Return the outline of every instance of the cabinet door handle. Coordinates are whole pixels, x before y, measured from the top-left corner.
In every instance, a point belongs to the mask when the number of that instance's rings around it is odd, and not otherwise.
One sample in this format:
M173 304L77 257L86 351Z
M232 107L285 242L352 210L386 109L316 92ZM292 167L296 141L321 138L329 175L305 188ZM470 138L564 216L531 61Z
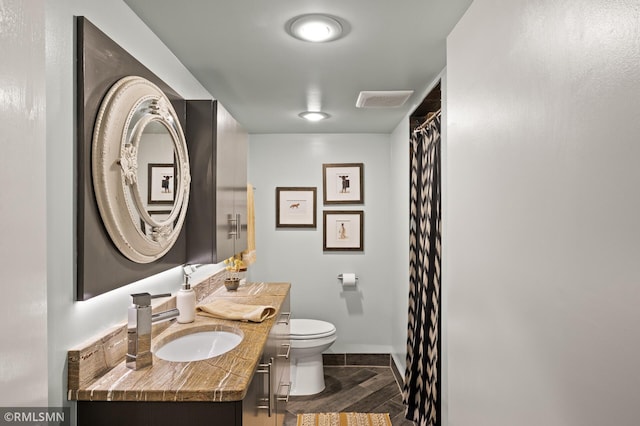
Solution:
M271 381L272 375L271 373L273 361L272 357L269 363L260 363L255 373L267 374L268 394L267 398L260 398L259 400L261 404L256 407L259 409L264 409L268 410L268 417L272 417L272 401L273 399Z
M282 347L286 347L286 353L282 354L278 354L278 357L281 358L289 359L291 348L291 343L285 343L281 344Z
M238 239L239 241L241 234L241 216L240 214L236 214L236 228L235 233L236 239Z
M277 324L284 324L288 325L290 321L291 316L291 312L283 312L279 317ZM286 317L286 319L282 319L285 317Z
M290 382L286 383L282 383L281 382L280 387L286 386L287 387L287 391L286 396L280 397L277 398L278 401L285 402L289 402L290 393L291 391L291 387L292 383Z
M228 237L231 238L237 239L238 231L238 216L240 215L236 215L235 220L233 216L234 215L229 214L228 216L229 230Z

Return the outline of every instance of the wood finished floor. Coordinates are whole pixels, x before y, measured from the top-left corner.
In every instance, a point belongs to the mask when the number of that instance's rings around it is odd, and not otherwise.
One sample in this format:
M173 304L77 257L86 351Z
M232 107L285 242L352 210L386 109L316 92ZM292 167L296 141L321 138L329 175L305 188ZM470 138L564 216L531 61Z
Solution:
M389 412L393 426L413 426L414 423L404 418L404 408L400 389L394 377L390 367L360 366L324 366L326 389L317 395L291 397L287 405L287 410L284 426L296 426L297 413L331 412Z

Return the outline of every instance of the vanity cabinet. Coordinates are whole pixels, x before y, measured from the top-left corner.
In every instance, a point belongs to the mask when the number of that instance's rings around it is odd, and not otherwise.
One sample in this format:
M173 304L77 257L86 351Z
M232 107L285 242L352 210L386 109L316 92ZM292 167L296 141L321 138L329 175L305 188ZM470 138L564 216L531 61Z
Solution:
M222 105L218 101L206 100L188 100L186 104L186 136L191 172L191 192L186 222L187 236L187 263L202 264L218 263L231 256L241 252L247 248L247 158L248 134Z
M282 305L280 314L270 333L258 367L243 403L242 426L283 426L286 412L286 404L289 398L291 385L289 369L290 364L289 355L291 346L289 338L290 324L290 299L288 295Z
M289 399L292 384L290 376L290 353L291 349L290 332L290 321L291 317L290 302L290 298L288 295L283 303L279 317L271 332L270 338L275 344L275 369L277 378L274 391L275 397L276 426L283 426L286 411L286 405Z
M241 409L236 402L205 403L201 402L167 402L161 401L153 402L113 401L77 401L77 426L171 426L187 424L194 426L212 426L216 425L235 426L242 425L242 414Z

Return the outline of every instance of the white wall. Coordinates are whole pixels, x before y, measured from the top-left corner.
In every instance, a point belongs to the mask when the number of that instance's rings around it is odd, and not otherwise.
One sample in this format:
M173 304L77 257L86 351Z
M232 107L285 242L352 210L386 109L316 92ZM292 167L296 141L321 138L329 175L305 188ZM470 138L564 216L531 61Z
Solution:
M391 252L390 265L392 272L394 289L391 295L390 304L392 330L392 356L400 372L403 373L406 366L409 285L409 240L410 172L410 147L409 118L405 117L390 135L390 203L396 207L390 211L390 222L393 228L390 236L389 245L394 248Z
M47 287L46 227L45 96L45 64L44 1L7 0L0 4L0 49L2 56L0 63L0 144L2 151L0 158L0 247L2 294L0 305L0 334L3 349L0 358L0 400L3 406L47 406L47 387L42 378L47 376Z
M48 266L47 270L49 358L49 404L56 407L66 402L66 351L112 325L125 320L127 307L130 302L129 294L136 291L160 292L177 290L182 279L182 270L177 268L138 283L83 302L74 302L75 198L74 192L75 148L75 61L75 16L83 15L155 73L184 98L212 98L174 56L121 0L57 0L46 4L46 56L47 107L46 150ZM17 302L17 310L28 310L34 301L23 295ZM16 300L4 297L0 303L0 312L16 304ZM33 155L44 156L44 141L41 136ZM42 172L42 165L25 170L29 177ZM40 383L46 382L45 375L40 378ZM40 241L44 244L44 233ZM30 214L26 208L23 214Z
M286 281L292 283L291 295L293 316L299 318L314 318L334 322L338 332L338 339L329 351L336 353L391 353L392 329L390 299L397 285L392 266L395 245L391 242L393 225L390 221L392 211L407 207L393 205L390 187L389 135L372 134L255 134L249 138L249 181L255 186L256 232L257 262L249 268L249 279L259 281ZM325 210L364 209L364 252L323 252L322 225L323 200L322 195L322 163L364 162L365 205L327 206ZM280 186L316 186L317 191L317 229L275 229L275 188ZM336 276L344 272L355 272L360 278L357 290L343 290Z
M618 425L637 425L640 414L638 399L640 344L638 329L640 322L640 224L639 169L640 101L640 13L637 3L621 0L601 2L538 0L476 0L447 40L448 137L446 227L448 249L443 284L448 287L449 377L449 425Z

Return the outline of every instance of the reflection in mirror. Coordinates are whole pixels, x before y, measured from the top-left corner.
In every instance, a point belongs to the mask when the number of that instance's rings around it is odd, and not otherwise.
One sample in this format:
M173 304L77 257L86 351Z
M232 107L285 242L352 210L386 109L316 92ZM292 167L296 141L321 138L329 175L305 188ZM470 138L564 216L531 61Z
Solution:
M124 77L112 87L101 105L94 133L92 167L96 197L103 222L114 243L125 256L138 263L152 262L166 253L175 243L184 222L188 201L190 176L186 142L176 114L163 92L150 82L139 77Z
M129 201L135 203L137 198L141 208L130 211L133 221L140 221L145 225L139 229L143 236L150 239L161 236L156 231L154 234L154 228L159 228L170 216L163 214L161 218L157 212L174 212L176 199L177 180L179 176L176 172L176 155L172 138L168 129L160 121L151 121L146 125L141 134L138 142L137 157L138 168L137 173L137 185L132 185L125 194ZM140 211L148 213L148 217L140 215ZM173 224L169 227L173 229Z

